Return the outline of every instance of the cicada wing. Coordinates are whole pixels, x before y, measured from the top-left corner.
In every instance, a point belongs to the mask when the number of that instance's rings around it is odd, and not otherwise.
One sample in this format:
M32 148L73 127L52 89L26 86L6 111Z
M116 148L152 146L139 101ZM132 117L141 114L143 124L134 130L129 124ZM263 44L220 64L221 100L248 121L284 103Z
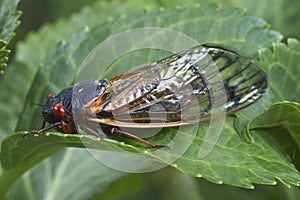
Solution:
M126 126L131 123L138 123L142 126L149 127L150 122L157 126L174 126L208 120L212 117L234 112L253 103L262 96L266 89L267 85L267 81L265 73L254 63L249 59L231 50L219 47L207 46L197 46L188 50L178 53L147 66L126 74L110 79L111 86L110 89L112 94L109 101L103 109L107 112L112 112L113 118L109 120L112 125L116 121L122 122Z

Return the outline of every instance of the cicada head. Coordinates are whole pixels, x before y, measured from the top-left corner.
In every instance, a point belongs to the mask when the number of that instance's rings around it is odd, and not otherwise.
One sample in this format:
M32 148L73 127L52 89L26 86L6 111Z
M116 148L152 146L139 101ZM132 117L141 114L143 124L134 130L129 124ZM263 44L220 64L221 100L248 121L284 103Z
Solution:
M72 87L66 88L56 95L50 93L47 97L46 102L43 107L42 114L45 122L52 124L60 124L56 126L58 130L64 133L77 133L77 132L74 120L76 119L78 121L83 119L91 114L89 104L90 104L98 99L103 96L104 91L107 86L107 80L94 81L96 80L90 80L88 81L83 81L76 84Z
M66 133L76 133L76 130L73 122L72 105L72 91L73 89L74 88L70 87L65 89L57 95L55 95L51 93L47 95L47 99L42 110L42 114L45 121L51 124L58 122L63 122L64 126L65 127L59 127L58 130L63 132Z

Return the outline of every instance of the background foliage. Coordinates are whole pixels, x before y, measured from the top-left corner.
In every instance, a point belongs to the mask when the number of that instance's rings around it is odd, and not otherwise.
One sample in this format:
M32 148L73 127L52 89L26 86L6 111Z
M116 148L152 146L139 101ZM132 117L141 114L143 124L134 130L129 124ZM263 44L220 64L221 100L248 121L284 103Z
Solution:
M241 199L297 199L300 190L293 185L299 184L299 137L299 103L300 94L299 73L300 46L297 39L290 39L300 37L298 28L300 3L296 0L278 0L250 1L244 0L216 1L170 1L166 0L148 1L100 1L92 0L71 2L66 0L20 1L19 9L23 11L21 23L14 41L8 47L13 50L8 68L0 68L6 72L0 78L1 118L0 130L2 174L0 178L2 196L7 189L6 199L24 198L29 199L85 199L89 198L100 199L172 199L231 199L237 196ZM199 171L193 172L187 168L192 165L188 162L192 149L178 162L177 168L192 176L187 175L170 168L148 174L130 175L118 172L101 165L92 158L83 150L69 148L59 151L66 146L79 147L80 143L77 136L63 137L55 132L39 139L20 140L20 133L10 134L16 131L38 128L39 119L39 109L28 105L33 102L42 102L47 91L58 91L74 82L74 72L86 55L97 43L112 34L124 30L145 25L144 22L154 26L171 27L176 30L184 31L201 42L212 41L236 47L259 59L261 64L270 76L270 91L262 101L253 108L247 109L238 114L238 120L230 116L227 121L228 125L219 144L207 165L195 165L203 167L200 171L202 176L212 182L192 177L198 175ZM1 18L0 41L0 65L5 66L8 51L5 43L9 43L18 24L17 19L20 13L15 10L17 1L2 0L0 14ZM235 162L240 162L256 158L257 165L244 168L254 172L250 174L245 170L229 166ZM57 63L66 67L61 82L53 80L56 76L49 74L49 69L55 69ZM256 190L248 190L226 185L217 185L212 183L223 183L249 188L253 187L252 183L273 185L275 181L280 182L277 186L255 185ZM196 35L196 31L190 30L182 24L193 22L201 27L202 34ZM241 140L232 128L234 123L240 134L251 139L255 142L250 145ZM139 62L139 57L121 62L129 67ZM224 145L238 150L236 155L226 151ZM34 167L39 161L57 151L58 152ZM150 57L144 57L141 62L155 58L155 53ZM253 117L254 119L248 126L248 132L243 129ZM218 26L213 30L209 25L217 22ZM29 168L33 168L19 179L17 178ZM262 111L274 102L278 102L264 112ZM160 23L155 20L158 15L163 19ZM261 157L255 157L259 149ZM27 159L26 164L22 164L22 159ZM224 159L225 154L233 157ZM247 9L248 15L242 9ZM269 24L260 19L256 17L266 20ZM202 141L201 134L198 141ZM9 188L17 179L16 183Z

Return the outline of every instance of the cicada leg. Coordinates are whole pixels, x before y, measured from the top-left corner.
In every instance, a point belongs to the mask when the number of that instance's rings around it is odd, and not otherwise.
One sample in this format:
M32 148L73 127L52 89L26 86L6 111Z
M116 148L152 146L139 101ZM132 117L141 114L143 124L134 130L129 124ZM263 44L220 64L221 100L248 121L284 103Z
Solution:
M101 139L105 138L101 135L101 134L97 132L98 131L91 128L87 127L89 126L81 125L80 128L81 129L85 132L91 135L93 135Z
M114 127L111 130L111 134L114 135L121 135L126 137L137 141L143 143L152 148L160 149L161 148L168 148L168 146L164 145L157 145L147 141L141 138L129 133Z
M23 134L23 138L24 138L29 135L38 135L54 128L61 126L63 126L63 122L57 122L52 124L47 127L45 127L45 122L43 122L42 127L40 130L36 131L28 132Z

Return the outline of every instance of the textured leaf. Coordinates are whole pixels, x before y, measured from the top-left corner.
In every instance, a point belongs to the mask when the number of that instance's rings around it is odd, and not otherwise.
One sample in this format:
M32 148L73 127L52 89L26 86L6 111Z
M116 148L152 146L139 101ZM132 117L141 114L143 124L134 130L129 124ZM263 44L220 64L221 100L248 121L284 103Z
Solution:
M11 40L14 35L14 31L17 27L19 24L18 18L20 17L20 11L17 11L16 8L19 2L19 0L1 0L0 3L0 38L8 42Z
M244 0L229 0L225 1L221 0L199 0L196 2L201 5L215 3L224 7L231 7L236 6L241 7L246 9L249 14L259 17L267 21L271 25L274 30L280 30L282 34L288 37L294 37L299 38L300 36L297 25L296 27L294 23L300 20L299 8L300 10L300 2L297 0L263 0L265 1L258 0L250 0L252 1ZM192 6L196 3L188 1L184 1L185 6ZM165 0L161 0L162 6L166 5L171 1ZM173 4L177 3L180 5L182 1L175 0Z
M256 104L256 106L244 110L238 113L240 117L236 120L235 125L239 132L242 136L251 140L251 137L245 128L248 122L255 118L258 115L255 113L260 113L264 111L264 109L271 105L272 103L286 101L291 101L298 102L300 95L300 87L298 78L296 78L300 76L299 66L300 56L300 45L298 40L292 39L287 39L288 44L286 45L282 43L276 44L273 45L273 52L269 49L263 49L260 53L260 64L265 70L268 74L269 77L268 82L269 86L269 90L262 100L260 100L260 104Z
M299 134L298 136L300 129L300 107L299 103L289 102L283 102L281 103L276 103L267 108L266 111L257 117L249 123L248 127L250 130L253 129L261 129L261 128L265 129L270 129L277 128L281 126L289 131L292 137L298 145L300 145Z
M47 198L52 199L58 196L63 199L84 199L94 194L90 191L98 192L102 191L112 182L126 174L117 172L104 166L97 162L83 149L78 149L75 151L67 151L52 158L45 161L45 165L39 166L40 170L36 170L33 174L27 174L28 178L33 181L33 187L38 191L30 198L38 198L36 199ZM27 139L21 139L23 134L17 134L11 135L4 140L1 153L2 166L5 170L0 177L0 182L5 182L6 184L2 185L0 189L0 194L4 194L3 193L14 179L23 173L38 162L62 148L65 147L84 147L81 143L81 138L77 135L66 135L65 139L63 142L61 135L53 133L47 136L42 136L39 141L32 137L28 137ZM11 192L8 196L12 199L16 199L21 196L21 190L17 192ZM48 180L42 186L40 181L36 182L41 176L44 180ZM100 141L92 140L87 136L86 141L95 142L99 143ZM86 189L82 188L85 184L92 188ZM41 144L27 148L37 142ZM72 186L72 189L65 189L67 185ZM78 184L74 184L74 178L77 179ZM46 170L47 174L42 173ZM24 193L27 193L26 187ZM81 163L86 163L83 165L79 164ZM9 146L9 148L4 147Z
M273 46L273 52L269 49L263 49L260 56L261 63L264 68L268 71L270 79L270 90L269 94L266 98L274 101L292 101L296 102L299 101L300 93L300 83L298 78L300 75L299 65L300 57L300 45L298 40L294 39L287 39L287 45L282 43Z
M0 74L3 73L3 69L5 68L7 64L6 63L8 60L8 55L10 52L10 51L6 49L6 42L2 40L0 40Z
M249 125L248 130L243 127L246 123L238 118L235 125L240 128L240 131L244 133L245 137L251 138L260 134L265 133L272 138L271 140L274 146L281 150L286 156L289 155L288 159L299 169L299 144L298 142L299 128L295 122L299 121L299 116L297 103L289 103L284 101L298 101L300 96L300 84L298 78L300 74L299 73L300 46L298 41L294 39L288 39L288 44L286 45L281 43L273 46L273 52L268 49L264 49L260 54L261 65L264 66L269 75L269 82L270 88L268 93L261 101L267 108L271 103L278 102L268 108L260 116L255 116L246 110L238 114L248 119L254 119ZM258 106L254 107L257 111L261 111L265 108Z
M208 127L204 124L200 127L193 143L185 153L176 161L171 165L184 172L193 176L205 178L215 183L224 183L249 188L253 188L252 183L267 184L276 184L274 177L287 185L299 183L299 176L298 172L289 162L285 155L279 153L268 140L258 135L254 136L255 143L251 144L243 143L230 124L233 124L233 118L228 118L226 125L222 132L222 136L209 154L205 157L200 159L199 155L201 147L206 140L204 133L207 132ZM44 158L41 152L48 155L62 146L79 147L83 147L87 145L90 147L102 150L112 150L109 142L114 142L114 144L130 152L140 153L163 162L168 162L164 158L174 157L178 156L168 149L164 150L160 150L159 155L146 149L124 144L123 142L99 140L93 137L73 135L64 135L60 133L48 133L46 136L30 137L24 140L20 134L15 134L4 140L1 159L4 169L9 170L16 168L26 159L26 163L32 163L28 158L32 158L33 164ZM178 131L171 129L174 131L166 130L151 140L153 142L164 144L166 140L165 134L178 134ZM36 144L30 151L26 151L34 142ZM23 167L31 167L27 165Z
M281 103L276 103L267 108L265 112L258 116L254 119L248 125L248 131L254 130L258 129L263 131L269 135L283 148L284 152L289 153L290 157L299 170L300 166L299 158L300 146L300 107L299 103L289 102L279 102Z
M250 1L244 0L233 1L233 5L239 5L246 8L248 12L254 15L262 18L268 21L272 26L276 30L281 30L281 33L288 37L295 37L299 38L300 34L297 28L294 24L294 22L300 20L299 10L300 6L300 2L296 0L290 0L286 1L278 0L263 0L265 1L255 0Z
M14 31L19 24L19 23L18 19L21 13L18 11L16 11L17 3L18 5L19 0L0 0L0 73L3 73L3 69L6 67L6 63L8 59L7 55L8 55L10 51L6 49L6 46L14 36Z

